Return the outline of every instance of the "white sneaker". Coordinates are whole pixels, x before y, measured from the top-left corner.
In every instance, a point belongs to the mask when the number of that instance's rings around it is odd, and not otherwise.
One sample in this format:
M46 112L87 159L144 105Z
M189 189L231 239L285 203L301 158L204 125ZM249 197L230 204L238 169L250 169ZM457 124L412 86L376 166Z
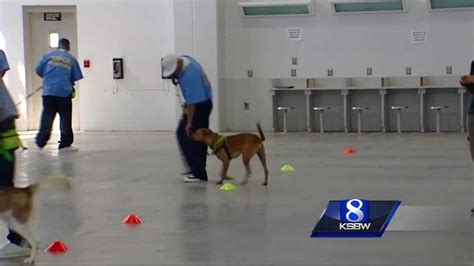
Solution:
M62 148L58 150L59 153L68 152L78 152L79 150L79 149L75 147L70 146L68 147Z
M198 183L203 182L203 183L207 181L205 181L200 179L192 175L190 176L188 176L183 179L184 182L187 183Z
M4 247L5 248L0 249L0 259L5 259L12 258L29 256L31 253L31 249L23 248L18 246L11 243Z

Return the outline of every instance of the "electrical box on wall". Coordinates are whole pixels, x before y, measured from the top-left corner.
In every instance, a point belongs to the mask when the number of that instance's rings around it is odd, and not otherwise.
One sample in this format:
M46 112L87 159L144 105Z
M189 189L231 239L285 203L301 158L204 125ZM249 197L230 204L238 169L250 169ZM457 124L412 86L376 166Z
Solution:
M247 77L249 78L253 78L253 70L249 69L247 72Z
M368 67L366 70L366 72L367 76L371 76L373 73L373 71L371 67Z
M124 77L123 62L123 58L113 58L113 79L123 79Z
M327 76L330 77L332 77L334 73L333 68L328 68L327 72Z
M448 75L452 75L453 73L453 67L451 66L447 66L446 69L446 74Z
M297 75L297 70L295 69L291 69L291 77L296 77Z

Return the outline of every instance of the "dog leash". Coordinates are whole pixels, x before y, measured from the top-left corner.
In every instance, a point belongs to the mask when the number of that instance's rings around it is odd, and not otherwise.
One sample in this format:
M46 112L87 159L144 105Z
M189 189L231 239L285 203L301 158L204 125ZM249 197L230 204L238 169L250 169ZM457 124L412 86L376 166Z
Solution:
M29 99L42 89L42 85L35 90L29 94L22 100L21 100L15 104L16 107L22 104L22 102L27 100ZM21 150L25 150L29 149L25 146L23 144L20 139L19 140L18 134L15 129L14 133L18 140L17 141L18 146L16 147L23 149ZM0 150L0 155L3 155L7 160L11 160L10 156L12 156L9 153L1 149ZM12 137L14 136L10 136L8 137Z
M39 87L35 90L26 96L25 95L24 99L21 100L15 104L15 106L19 106L23 102L29 99L33 96L43 88L41 85L40 87Z

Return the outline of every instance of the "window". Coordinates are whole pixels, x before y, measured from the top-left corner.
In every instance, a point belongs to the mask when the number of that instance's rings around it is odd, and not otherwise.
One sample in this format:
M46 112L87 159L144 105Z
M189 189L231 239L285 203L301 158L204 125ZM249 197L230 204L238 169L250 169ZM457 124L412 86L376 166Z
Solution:
M49 36L49 48L56 48L58 47L59 37L59 33L50 33Z
M304 15L309 14L309 11L308 6L300 6L294 5L296 6L280 6L258 7L243 7L244 12L245 16L262 16L283 15Z
M404 12L405 10L403 3L403 0L332 0L331 3L333 10L334 14L343 14L366 13L383 13L400 12Z
M239 5L242 11L243 17L261 17L284 16L308 16L313 14L312 5L312 0L261 0L260 1L244 2L239 2Z
M474 7L474 1L472 0L430 0L429 3L432 11L433 10L453 10L460 9L458 10L467 9L473 9Z

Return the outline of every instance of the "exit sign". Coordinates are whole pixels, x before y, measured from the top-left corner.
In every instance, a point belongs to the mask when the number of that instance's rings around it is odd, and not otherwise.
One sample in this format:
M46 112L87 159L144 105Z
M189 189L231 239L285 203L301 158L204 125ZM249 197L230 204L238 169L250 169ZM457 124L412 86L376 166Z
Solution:
M44 21L60 21L62 20L62 16L60 12L45 12L44 15Z

